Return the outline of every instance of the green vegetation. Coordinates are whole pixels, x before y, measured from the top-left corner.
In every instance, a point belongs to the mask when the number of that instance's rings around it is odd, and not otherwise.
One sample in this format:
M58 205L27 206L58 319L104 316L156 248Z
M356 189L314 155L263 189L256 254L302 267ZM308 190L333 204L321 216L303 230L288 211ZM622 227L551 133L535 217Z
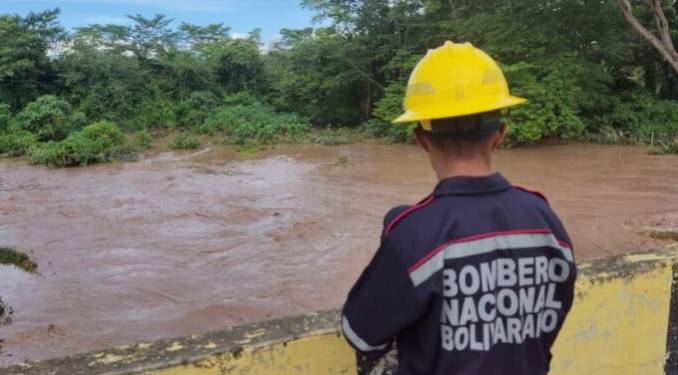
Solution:
M250 104L237 104L218 108L212 115L208 117L199 129L202 133L213 134L222 133L233 143L241 146L249 141L253 141L263 144L269 144L287 141L298 141L309 132L310 126L296 115L289 113L278 113L272 108L259 102Z
M345 144L357 143L363 141L371 135L366 134L365 127L354 128L339 127L328 127L319 131L316 131L309 135L307 141L313 143L329 146L335 146Z
M658 145L651 148L650 151L651 154L678 154L678 139L672 139L674 140L663 141L659 141Z
M678 231L672 230L650 230L645 233L650 237L654 239L678 242Z
M181 134L173 140L170 146L173 150L192 150L197 149L201 147L201 143L196 137L184 134Z
M113 123L103 121L86 126L80 130L73 132L64 140L57 142L51 141L37 145L30 150L29 154L31 161L36 164L42 164L54 167L81 166L96 163L130 158L130 154L135 154L138 150L126 138L120 129Z
M171 27L172 20L160 14L150 18L134 15L129 26L92 24L67 33L58 23L59 9L26 15L0 14L0 155L29 157L33 162L55 166L81 165L118 159L132 159L149 146L156 129L178 129L184 132L218 135L245 151L280 142L315 142L331 145L375 137L388 142L410 141L409 127L388 124L400 111L408 75L427 49L439 46L444 40L471 41L500 61L514 93L529 98L529 104L506 111L506 121L513 126L506 143L510 146L532 145L546 138L654 144L659 152L677 152L678 121L678 73L625 20L616 0L486 0L301 0L301 4L323 21L324 27L280 30L280 39L264 49L257 29L244 39L232 39L229 28L220 23L203 26L182 23L176 28ZM678 11L667 2L664 10L673 35L677 35ZM634 8L635 17L647 24L654 22L654 15L644 6ZM182 147L194 144L187 137L175 145Z
M28 152L33 146L37 144L37 138L35 134L14 127L1 134L0 135L0 154L12 157L17 156L22 156L28 153Z
M37 265L29 256L14 249L6 247L0 247L0 265L13 265L27 272L33 273L37 272Z
M142 151L150 148L153 143L153 138L149 132L145 130L135 133L132 143L133 147L139 151Z

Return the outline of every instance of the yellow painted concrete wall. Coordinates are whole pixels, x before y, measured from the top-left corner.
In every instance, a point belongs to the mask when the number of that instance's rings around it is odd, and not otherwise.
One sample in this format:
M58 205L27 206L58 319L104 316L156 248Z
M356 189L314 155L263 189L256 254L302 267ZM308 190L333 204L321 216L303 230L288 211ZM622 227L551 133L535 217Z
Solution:
M666 337L668 328L672 275L672 269L670 264L634 275L613 277L609 279L584 277L580 278L576 289L578 296L553 349L552 370L553 375L586 374L604 375L608 374L621 375L662 374L666 355Z
M236 356L231 354L212 357L188 366L180 366L169 369L148 373L155 375L211 375L234 374L280 375L315 374L356 374L356 366L354 353L341 336L334 332L311 336L284 343L277 343L255 350L248 348Z
M599 375L611 374L618 375L663 374L666 355L666 341L672 280L672 268L670 262L656 268L640 271L632 275L609 275L581 276L578 283L576 301L553 350L552 375L594 374ZM209 359L188 367L181 367L153 373L159 375L186 375L221 374L224 369L234 374L356 374L353 352L337 334L325 334L290 342L285 345L275 344L260 350L247 350L239 358L225 357Z
M1 374L132 374L169 375L264 374L268 375L307 374L356 374L355 355L339 333L337 311L326 312L232 328L203 335L165 340L24 365L0 370ZM555 345L551 374L558 375L592 374L601 375L612 374L616 375L663 374L667 357L667 336L674 278L673 267L678 258L678 248L666 251L606 259L580 264L575 302ZM668 373L678 373L677 369L671 369Z

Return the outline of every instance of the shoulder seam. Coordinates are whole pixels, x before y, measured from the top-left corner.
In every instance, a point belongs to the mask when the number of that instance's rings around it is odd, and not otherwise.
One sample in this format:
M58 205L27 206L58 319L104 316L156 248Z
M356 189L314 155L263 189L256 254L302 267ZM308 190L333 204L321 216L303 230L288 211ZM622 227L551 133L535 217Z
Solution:
M423 207L427 205L433 201L434 197L435 196L431 195L426 198L415 205L410 207L406 209L389 222L384 231L384 236L388 236L391 232L394 226L406 216L418 209Z
M529 188L522 186L517 185L513 185L514 188L527 192L537 196L544 200L549 206L551 204L546 196L546 195L539 191Z

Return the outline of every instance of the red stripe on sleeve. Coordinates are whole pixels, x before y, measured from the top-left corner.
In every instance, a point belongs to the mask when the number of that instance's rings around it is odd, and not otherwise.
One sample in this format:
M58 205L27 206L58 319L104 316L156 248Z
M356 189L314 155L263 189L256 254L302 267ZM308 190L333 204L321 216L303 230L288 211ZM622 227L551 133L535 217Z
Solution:
M544 200L547 204L551 204L550 203L548 199L544 194L539 191L529 188L521 186L515 185L513 185L514 188L533 194L538 196Z
M395 217L385 228L384 235L389 235L395 225L403 218L414 211L418 209L427 205L432 202L434 198L433 194L419 203L405 210Z

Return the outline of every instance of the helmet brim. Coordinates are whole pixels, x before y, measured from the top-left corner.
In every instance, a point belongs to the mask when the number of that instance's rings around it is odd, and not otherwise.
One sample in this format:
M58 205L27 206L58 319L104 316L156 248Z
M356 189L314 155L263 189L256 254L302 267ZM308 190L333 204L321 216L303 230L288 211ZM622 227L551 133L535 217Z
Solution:
M404 124L424 120L428 120L464 116L497 110L524 103L526 99L511 95L499 98L493 98L487 101L477 101L470 104L465 102L463 106L458 105L461 103L446 103L439 105L429 106L415 110L409 110L404 113L392 121L395 124Z

